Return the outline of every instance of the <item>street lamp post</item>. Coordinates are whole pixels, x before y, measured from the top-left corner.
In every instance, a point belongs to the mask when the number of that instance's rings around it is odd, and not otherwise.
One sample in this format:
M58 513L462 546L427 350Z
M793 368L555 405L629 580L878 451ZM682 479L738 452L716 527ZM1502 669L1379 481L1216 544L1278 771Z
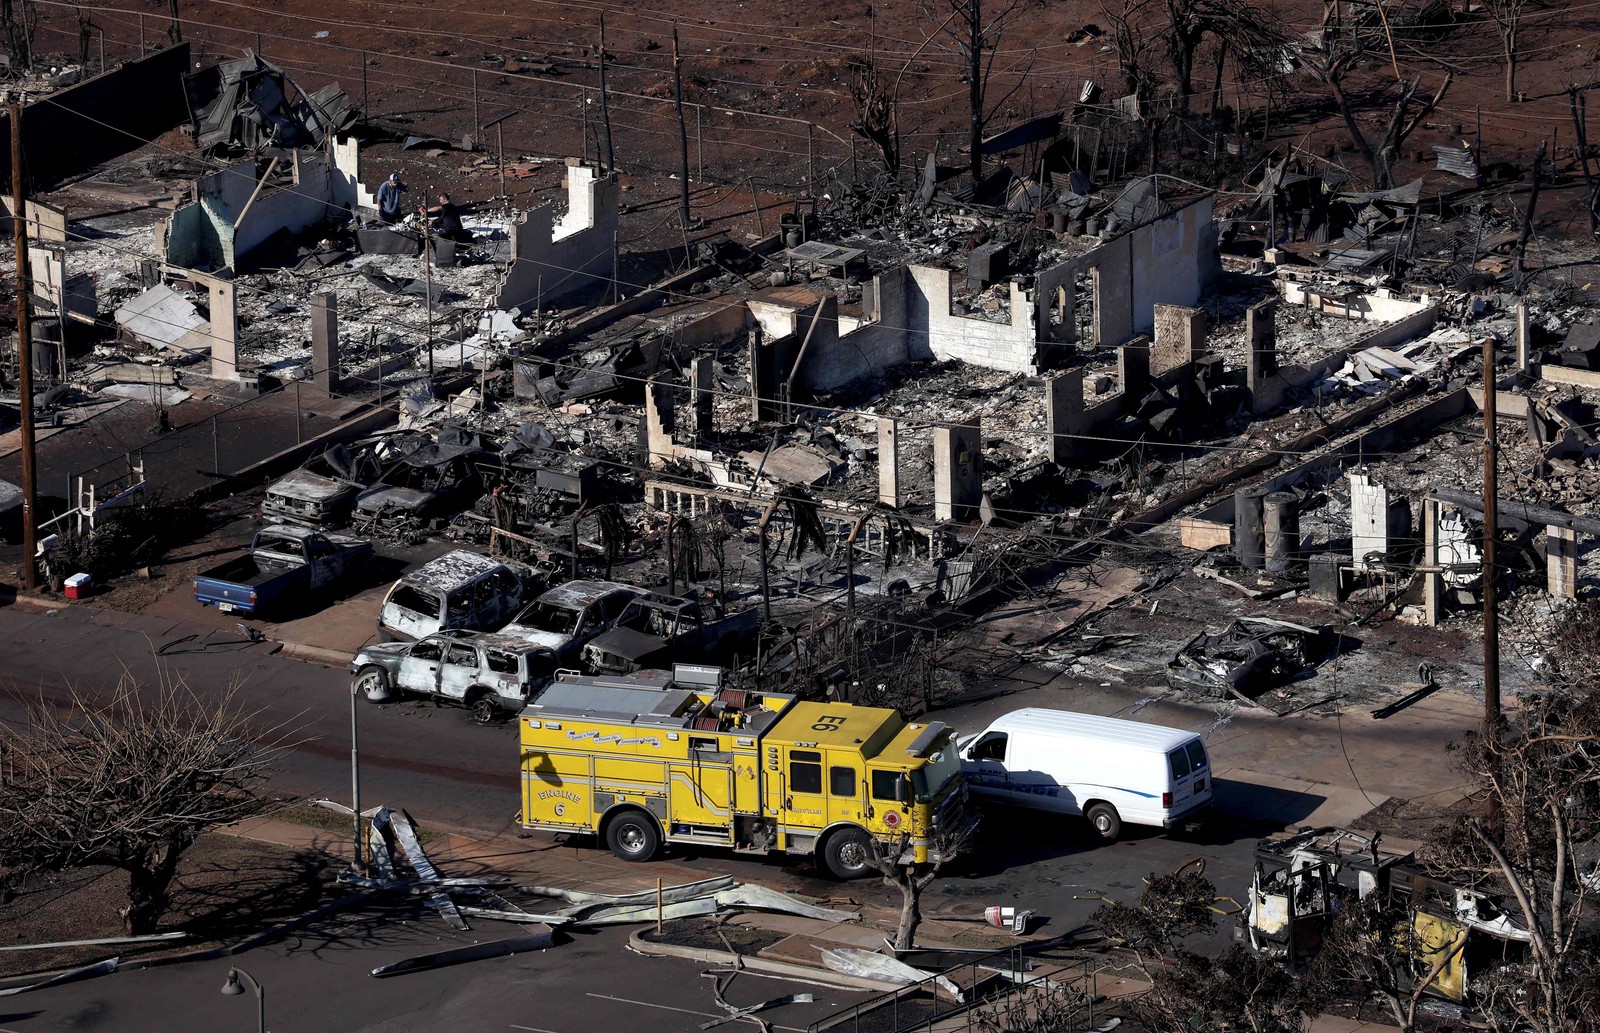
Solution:
M236 996L245 992L240 983L241 978L248 981L258 999L258 1033L267 1033L264 1016L264 990L261 984L249 973L242 969L235 967L230 969L225 983L220 992L227 996Z
M356 871L365 874L365 855L363 837L359 774L358 731L357 720L359 681L352 684L351 696L351 768L354 847L354 866Z

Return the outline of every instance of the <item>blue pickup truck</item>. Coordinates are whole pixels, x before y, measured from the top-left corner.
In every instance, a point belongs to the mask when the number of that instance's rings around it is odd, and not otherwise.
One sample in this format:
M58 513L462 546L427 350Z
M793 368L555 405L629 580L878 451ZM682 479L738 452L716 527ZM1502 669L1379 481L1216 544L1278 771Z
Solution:
M301 527L282 525L262 529L255 536L250 553L195 575L195 598L203 605L214 605L225 612L253 614L303 600L310 593L328 588L351 577L367 566L374 554L371 543L358 538L324 533Z

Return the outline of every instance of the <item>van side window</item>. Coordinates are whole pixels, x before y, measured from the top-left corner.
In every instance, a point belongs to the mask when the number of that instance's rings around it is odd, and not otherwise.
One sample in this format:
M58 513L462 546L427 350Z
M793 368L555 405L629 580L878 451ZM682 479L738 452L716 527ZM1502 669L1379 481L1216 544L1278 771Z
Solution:
M1179 748L1168 755L1172 778L1177 779L1186 778L1190 773L1187 755L1183 748Z
M1191 769L1196 772L1204 770L1207 766L1207 759L1203 746L1197 741L1190 741L1185 747Z
M871 774L871 797L876 800L895 802L897 798L896 793L896 786L900 776L899 771L873 770Z
M409 654L412 658L427 661L438 661L442 659L443 647L441 643L436 641L422 641L413 646Z
M457 644L449 646L446 662L452 665L472 668L476 669L479 665L476 649L468 645Z
M975 746L972 752L972 759L978 761L1004 761L1008 737L1007 733L991 733L980 740Z
M515 654L507 653L489 649L486 653L489 670L496 673L513 675L517 674L517 658Z
M790 753L789 791L803 793L822 793L822 766L820 753L805 751L794 751Z
M831 795L838 797L854 797L857 792L857 781L855 768L843 766L831 766L829 773L829 791Z

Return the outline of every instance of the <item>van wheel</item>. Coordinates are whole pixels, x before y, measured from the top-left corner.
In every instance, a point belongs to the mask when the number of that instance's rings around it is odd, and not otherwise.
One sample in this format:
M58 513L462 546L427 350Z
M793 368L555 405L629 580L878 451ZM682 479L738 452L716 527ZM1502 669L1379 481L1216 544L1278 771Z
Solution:
M822 858L823 866L834 878L844 881L865 877L874 870L869 863L872 856L873 846L870 836L861 829L852 828L840 831L829 838L824 847Z
M660 834L654 819L641 811L629 809L620 814L609 822L606 829L606 842L612 853L621 860L632 862L642 862L650 860L658 851L660 844Z
M487 725L493 723L498 717L500 712L491 695L487 690L481 690L470 699L469 704L473 721L481 725Z
M389 702L393 697L387 673L382 667L370 665L359 669L353 688L370 702L376 704Z
M1122 824L1117 810L1109 803L1098 803L1091 806L1086 812L1086 816L1098 836L1105 842L1115 842L1119 837Z

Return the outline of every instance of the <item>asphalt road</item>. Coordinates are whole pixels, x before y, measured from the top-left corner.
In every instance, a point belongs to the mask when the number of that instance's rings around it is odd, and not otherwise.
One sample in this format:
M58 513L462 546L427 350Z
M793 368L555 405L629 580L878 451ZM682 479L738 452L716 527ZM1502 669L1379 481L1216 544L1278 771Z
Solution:
M238 681L263 735L286 744L273 774L274 789L287 795L350 799L350 693L347 673L252 651L242 642L218 639L175 641L93 623L96 611L77 607L49 614L14 606L0 610L0 639L8 644L0 716L16 717L20 698L40 695L62 702L69 681L91 691L112 686L124 669L152 685L159 665L201 693L216 694ZM1220 893L1242 897L1256 838L1275 827L1220 814L1193 833L1166 836L1133 829L1115 846L1099 845L1080 822L996 809L986 816L980 850L933 886L925 905L928 911L975 915L993 903L1031 908L1062 933L1084 922L1103 899L1135 896L1143 876L1202 856ZM461 710L417 702L376 706L358 702L362 805L404 806L424 824L495 834L514 833L518 760L515 725L477 726ZM749 860L708 851L673 854L674 863L826 896L841 890L800 859ZM1040 688L943 715L959 728L977 730L993 713L1034 702L1052 690ZM855 898L890 905L893 891L871 879L848 888Z
M721 1016L704 965L683 959L641 957L625 949L629 930L614 928L594 933L559 934L552 949L380 979L369 976L372 969L404 958L504 936L500 931L457 933L429 915L405 923L366 912L347 921L332 923L284 943L255 950L239 958L126 971L0 1000L0 1033L68 1030L83 1033L257 1030L257 1002L250 992L231 997L221 994L231 964L237 963L263 986L265 1029L282 1033L335 1030L362 1033L509 1031L513 1033L590 1033L597 1030L627 1030L631 1033L679 1033ZM816 1000L781 1006L762 1012L780 1033L802 1033L808 1025L872 995L741 974L728 987L724 996L734 1006L747 1006L789 993L810 991ZM718 1029L742 1028L737 1022Z

